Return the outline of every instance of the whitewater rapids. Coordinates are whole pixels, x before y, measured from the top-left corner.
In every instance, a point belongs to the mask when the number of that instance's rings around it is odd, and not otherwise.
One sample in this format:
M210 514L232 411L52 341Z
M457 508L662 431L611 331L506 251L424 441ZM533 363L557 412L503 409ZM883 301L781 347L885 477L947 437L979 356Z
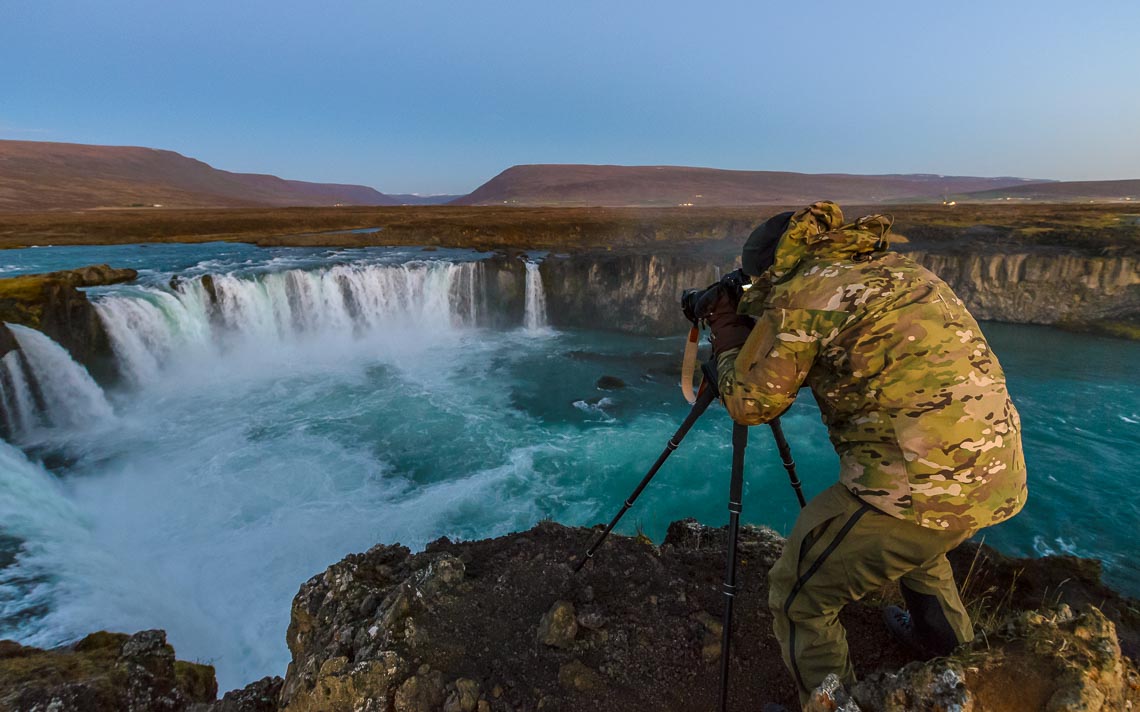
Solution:
M290 602L301 583L351 552L398 541L417 549L439 536L472 539L528 528L544 517L579 526L610 519L688 411L674 383L684 337L660 339L550 328L540 265L519 267L522 308L504 323L481 256L412 250L342 251L266 250L232 244L6 251L22 271L47 271L107 260L141 269L140 283L91 290L125 379L105 391L61 348L36 331L13 329L22 348L0 361L0 391L12 439L0 445L0 636L39 646L64 644L95 630L165 629L181 657L214 663L223 691L284 671ZM1036 328L985 324L1023 417L1033 493L1025 514L986 532L987 541L1012 554L1029 555L1058 539L1067 551L1104 558L1111 584L1140 593L1127 525L1140 519L1127 474L1137 455L1140 394L1133 380L1139 345ZM669 522L690 515L712 525L725 522L730 428L722 409L714 408L699 422L625 519L623 532L641 529L658 539ZM758 429L748 452L743 518L787 532L799 511L775 451ZM783 418L809 496L833 482L837 462L809 397ZM602 375L620 378L627 388L602 392L594 385ZM1092 520L1068 504L1080 500L1100 514Z

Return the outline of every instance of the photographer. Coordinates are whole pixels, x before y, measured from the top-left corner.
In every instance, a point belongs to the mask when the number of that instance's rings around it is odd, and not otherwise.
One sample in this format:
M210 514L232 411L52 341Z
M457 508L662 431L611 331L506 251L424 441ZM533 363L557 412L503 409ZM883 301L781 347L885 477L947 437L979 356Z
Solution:
M886 612L887 626L919 656L942 655L973 638L972 624L958 594L946 553L981 529L1010 518L1024 506L1027 492L1018 414L1009 399L1003 373L974 319L945 283L910 259L888 249L889 219L876 215L845 224L839 205L825 201L769 219L752 234L743 249L742 267L751 284L736 301L732 288L722 288L709 315L720 393L733 420L750 426L768 422L789 408L803 384L811 388L840 460L839 482L812 499L801 513L769 578L769 605L774 616L774 631L803 700L831 672L849 686L855 681L839 610L896 579L909 612L890 606Z

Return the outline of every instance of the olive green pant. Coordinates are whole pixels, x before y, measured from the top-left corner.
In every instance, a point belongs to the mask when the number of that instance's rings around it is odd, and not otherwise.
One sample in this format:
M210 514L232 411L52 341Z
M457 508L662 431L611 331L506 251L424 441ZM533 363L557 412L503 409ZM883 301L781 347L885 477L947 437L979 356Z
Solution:
M923 616L945 631L951 645L973 639L972 624L960 598L946 554L974 532L933 530L882 513L863 503L838 483L816 497L802 511L780 557L769 573L769 605L774 617L774 632L804 701L829 673L836 673L847 686L855 682L844 629L837 619L842 606L875 591L887 582L899 580L908 602L928 600L933 613Z

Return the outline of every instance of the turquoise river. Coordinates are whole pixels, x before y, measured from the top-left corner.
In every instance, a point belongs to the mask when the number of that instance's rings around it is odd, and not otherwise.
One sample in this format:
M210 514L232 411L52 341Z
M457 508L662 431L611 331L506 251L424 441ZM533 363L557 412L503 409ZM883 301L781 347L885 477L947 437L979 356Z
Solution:
M417 549L436 537L483 538L526 528L543 519L584 526L610 518L687 412L675 379L683 337L647 338L593 330L560 330L546 325L540 272L527 269L526 312L515 327L488 329L479 278L482 255L460 251L263 249L241 245L26 248L0 253L0 276L106 263L140 269L138 283L89 290L110 335L123 379L103 389L56 344L30 329L13 328L42 392L43 412L37 412L17 366L5 356L9 442L0 442L0 636L42 646L62 644L92 631L164 628L181 657L216 664L222 690L286 670L289 604L301 583L348 553L395 540ZM1031 499L1021 516L982 533L986 542L1011 555L1070 553L1103 559L1109 584L1140 596L1140 566L1133 557L1140 518L1136 475L1140 452L1140 344L1031 326L982 325L1006 371L1024 423ZM730 422L716 406L704 417L626 518L621 531L661 538L669 521L690 516L711 524L725 523ZM743 519L788 532L798 510L766 429L753 429ZM806 393L783 420L809 496L834 481L836 462L814 404ZM601 376L619 377L627 387L603 393L594 385ZM213 305L201 278L208 273L218 300Z

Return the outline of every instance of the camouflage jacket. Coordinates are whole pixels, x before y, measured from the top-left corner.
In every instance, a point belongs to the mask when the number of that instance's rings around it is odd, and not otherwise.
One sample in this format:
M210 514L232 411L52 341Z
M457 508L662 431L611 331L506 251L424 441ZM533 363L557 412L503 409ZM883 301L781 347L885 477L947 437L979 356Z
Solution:
M838 205L823 201L796 212L778 245L773 266L744 293L738 312L756 317L757 324L742 347L724 352L718 359L718 385L729 414L738 422L754 426L772 420L790 406L803 384L811 388L840 460L840 479L854 495L885 513L936 529L973 530L1007 520L1023 507L1027 492L1019 417L1008 395L1003 371L972 316L943 280L908 258L886 249L889 221L877 215L845 225Z

